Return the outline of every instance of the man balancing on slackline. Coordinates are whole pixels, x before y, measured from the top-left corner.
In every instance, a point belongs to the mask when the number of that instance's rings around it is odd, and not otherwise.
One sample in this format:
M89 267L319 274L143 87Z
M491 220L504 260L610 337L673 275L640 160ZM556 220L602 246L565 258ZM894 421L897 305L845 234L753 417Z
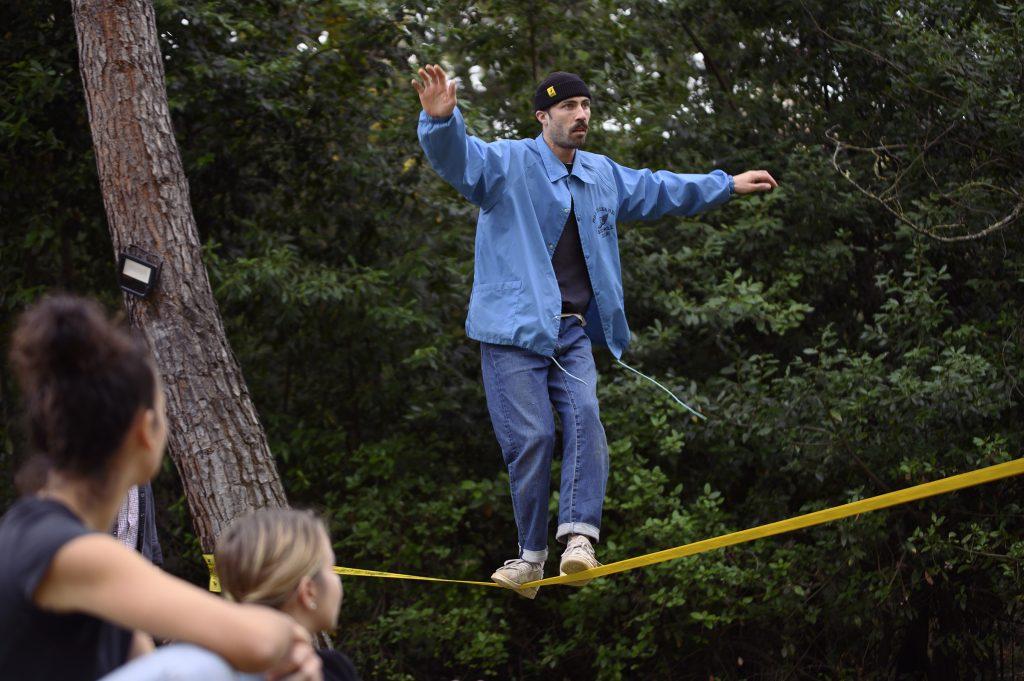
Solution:
M618 359L628 343L616 229L617 222L673 215L688 216L727 202L732 195L769 191L778 185L767 171L749 171L733 177L718 169L709 174L683 174L626 168L601 155L582 151L591 115L591 94L578 75L555 71L537 87L532 106L543 131L535 139L503 140L487 143L468 134L457 106L456 86L439 66L427 65L412 82L422 105L417 134L430 163L440 176L481 209L476 230L474 279L466 327L467 336L481 342L482 375L491 420L509 472L513 509L518 530L519 556L496 570L491 579L532 599L538 590L520 585L542 578L547 553L548 507L551 463L555 440L552 404L563 425L563 455L556 539L567 544L561 558L560 573L571 574L599 566L592 544L598 541L608 472L607 442L599 414L591 341L606 345Z

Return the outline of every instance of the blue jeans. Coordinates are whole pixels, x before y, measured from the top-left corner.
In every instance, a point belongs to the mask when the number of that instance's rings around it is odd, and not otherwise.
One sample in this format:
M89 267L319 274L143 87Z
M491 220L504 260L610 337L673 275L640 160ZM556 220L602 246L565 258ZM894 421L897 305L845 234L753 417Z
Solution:
M600 420L596 390L597 374L589 340L577 318L562 318L554 359L512 346L481 343L482 374L490 417L509 473L513 510L517 526L520 557L531 562L545 562L547 555L548 508L551 465L556 436L552 407L558 412L563 431L563 453L556 539L564 542L569 534L582 534L598 541L608 473L608 452L606 436Z

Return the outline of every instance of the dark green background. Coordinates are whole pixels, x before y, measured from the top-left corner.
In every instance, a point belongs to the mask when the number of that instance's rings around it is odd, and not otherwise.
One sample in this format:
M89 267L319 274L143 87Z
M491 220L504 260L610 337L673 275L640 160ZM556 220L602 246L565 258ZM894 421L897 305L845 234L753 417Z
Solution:
M827 129L858 148L888 145L887 153L848 149L837 160L868 192L888 194L905 217L923 227L964 220L951 234L974 233L1011 212L1024 188L1024 11L1018 2L666 2L447 3L158 0L170 104L216 296L292 501L325 513L343 565L481 580L516 548L507 480L483 401L476 344L463 335L476 211L426 167L414 133L418 108L409 64L443 60L464 81L460 102L472 130L486 139L537 134L529 104L534 84L550 69L576 70L593 86L595 119L588 146L625 164L687 171L769 169L782 185L771 195L740 200L705 216L622 226L620 243L633 342L625 359L699 405L710 420L698 424L661 393L597 354L612 464L600 557L607 562L779 519L1015 458L1021 454L1024 261L1021 220L986 238L948 244L920 234L852 186L833 167ZM1013 678L1024 673L1020 481L1009 481L601 580L584 589L548 588L533 602L499 590L348 578L339 640L367 679ZM69 3L28 0L0 7L0 329L5 347L16 312L48 290L64 288L120 304L81 90ZM204 571L172 465L155 482L168 570L202 584ZM0 373L0 505L11 501L10 475L23 450L17 431L17 396L7 366ZM483 92L470 87L469 68L483 66Z

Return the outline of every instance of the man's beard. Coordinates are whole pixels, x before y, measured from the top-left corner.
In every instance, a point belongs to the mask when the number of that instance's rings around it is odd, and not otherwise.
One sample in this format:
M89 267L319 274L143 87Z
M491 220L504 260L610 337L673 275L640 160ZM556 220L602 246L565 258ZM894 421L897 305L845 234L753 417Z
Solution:
M583 147L586 139L587 126L582 126L583 136L577 139L573 137L573 130L579 130L581 126L573 126L573 128L563 134L561 133L553 136L552 140L557 146L568 149L578 149Z

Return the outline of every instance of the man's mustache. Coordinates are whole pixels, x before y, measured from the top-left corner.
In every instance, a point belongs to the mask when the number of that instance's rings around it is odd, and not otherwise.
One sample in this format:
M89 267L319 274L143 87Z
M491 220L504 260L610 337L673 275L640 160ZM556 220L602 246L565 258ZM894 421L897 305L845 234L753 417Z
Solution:
M572 128L571 132L583 131L587 131L588 130L588 126L584 124L580 124Z

